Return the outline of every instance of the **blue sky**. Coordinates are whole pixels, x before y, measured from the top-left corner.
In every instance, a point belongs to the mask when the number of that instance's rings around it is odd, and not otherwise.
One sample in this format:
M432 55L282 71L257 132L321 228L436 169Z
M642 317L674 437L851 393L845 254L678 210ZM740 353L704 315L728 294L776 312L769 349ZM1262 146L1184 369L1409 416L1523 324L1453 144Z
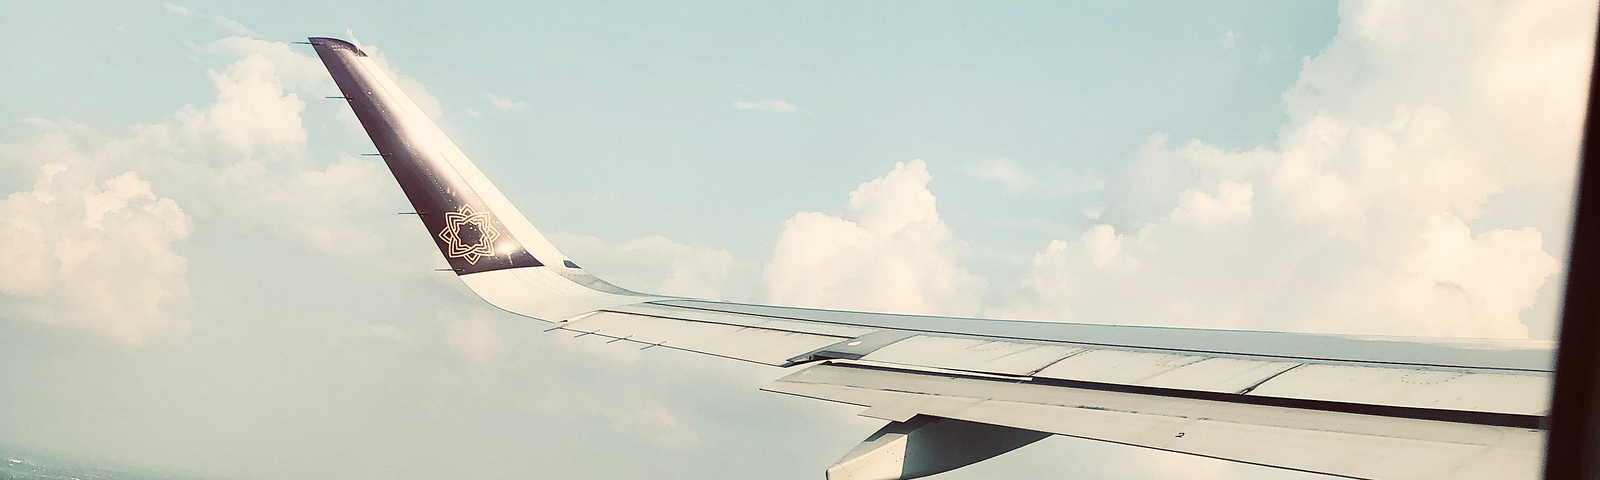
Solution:
M781 371L670 352L640 351L542 333L542 324L493 311L436 266L442 265L381 163L357 155L371 148L308 47L286 44L310 36L352 37L381 59L462 148L564 252L601 276L636 290L822 307L1095 322L1384 334L1549 338L1553 329L1595 5L1591 2L1492 2L1443 8L1427 2L1167 3L572 4L514 2L459 5L293 2L14 2L0 7L2 50L0 138L0 442L161 468L236 478L411 478L476 475L578 478L811 478L878 426L852 409L756 391ZM1305 478L1297 474L1056 437L946 478Z
M682 241L707 241L752 259L771 247L777 220L803 209L825 208L855 184L882 174L893 162L919 158L952 171L973 161L1005 157L1030 166L1112 171L1153 132L1204 138L1230 149L1268 143L1285 117L1278 98L1295 81L1299 60L1327 43L1336 24L1332 3L1176 9L1166 4L1022 5L1003 12L978 4L770 7L712 4L689 7L504 4L448 11L292 2L269 6L187 4L197 11L225 13L268 39L285 42L309 35L342 35L347 31L396 54L395 67L428 82L430 91L451 107L442 120L457 142L480 158L507 158L505 166L482 161L497 177L526 172L512 159L541 158L563 181L535 188L507 179L502 187L521 201L545 203L583 190L620 196L601 210L540 209L541 224L621 241L657 233ZM212 96L205 76L176 74L207 63L182 47L227 34L207 22L172 14L156 4L129 3L76 8L40 5L10 6L54 10L33 15L20 11L14 36L56 38L52 48L6 52L7 62L36 75L8 76L6 89L41 93L6 103L4 117L62 118L110 130L169 116L175 105L204 103ZM949 221L990 242L1032 250L1039 233L1000 224L989 212L1013 212L1010 224L1034 217L1029 206L994 197L979 185L952 184L947 197L966 190ZM724 211L740 223L686 215L650 215L637 205L670 194L688 211ZM732 102L775 99L800 105L811 114L760 116L727 108ZM485 93L526 101L526 110L471 120L465 109L494 112ZM1230 49L1220 43L1228 31L1244 32ZM123 83L118 89L89 83L109 77ZM741 225L764 220L766 230Z

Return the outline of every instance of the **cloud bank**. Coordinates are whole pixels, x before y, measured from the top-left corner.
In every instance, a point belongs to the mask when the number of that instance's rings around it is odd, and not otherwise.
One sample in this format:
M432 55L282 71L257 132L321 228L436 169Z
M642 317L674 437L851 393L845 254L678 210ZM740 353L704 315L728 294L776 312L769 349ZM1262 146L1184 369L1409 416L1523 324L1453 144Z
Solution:
M1587 2L1485 4L1444 12L1425 2L1345 2L1337 35L1323 53L1305 60L1298 83L1283 96L1291 121L1282 127L1277 145L1228 152L1199 140L1175 143L1160 133L1151 138L1107 193L1107 221L1076 238L1057 239L1035 255L1030 271L1007 304L991 314L1080 321L1452 336L1527 337L1528 329L1519 319L1561 267L1547 237L1564 235L1565 224L1526 226L1540 218L1560 218L1569 206L1560 195L1535 204L1500 201L1503 192L1532 189L1570 191L1584 102L1594 5ZM1500 228L1482 226L1487 211L1521 212Z
M318 250L361 259L382 249L399 222L372 212L384 208L382 190L389 175L381 163L345 156L330 162L312 158L306 151L307 133L301 117L306 107L300 93L332 90L321 64L313 57L292 51L288 44L232 36L197 48L199 54L226 61L224 68L208 73L217 93L210 105L178 109L168 121L133 126L126 135L108 135L75 123L29 120L36 133L32 138L0 146L0 163L14 169L34 169L33 189L11 193L0 204L0 285L0 310L14 317L90 330L127 347L180 341L190 325L187 262L179 248L192 231L206 227L285 239ZM169 10L188 16L210 17L169 5Z
M986 282L961 268L962 244L939 217L925 163L911 161L853 191L843 216L804 211L788 219L762 274L768 302L802 306L1091 322L1360 333L1525 338L1530 333L1523 319L1558 274L1569 198L1534 191L1569 192L1574 170L1592 37L1593 3L1570 1L1557 3L1492 3L1443 12L1425 2L1345 2L1338 33L1324 52L1304 60L1299 80L1283 97L1289 118L1275 143L1246 150L1227 150L1196 139L1179 142L1156 132L1109 183L1079 181L1073 191L1102 191L1106 206L1088 215L1101 221L1075 237L1054 239L1034 254L1026 273L991 305L980 305ZM1038 190L1048 183L1005 158L970 164L962 172L1015 193Z
M935 196L926 188L931 177L923 160L897 163L889 175L864 183L850 193L845 216L839 217L817 212L800 212L787 220L763 272L769 301L779 304L911 313L977 314L987 281L957 265L966 244L955 239L949 227L938 216Z
M171 198L155 195L150 183L131 170L105 179L98 179L82 165L57 161L41 166L32 191L13 193L0 202L0 281L0 312L36 321L98 331L130 347L181 338L187 330L188 289L186 260L173 251L174 244L188 238L191 220ZM52 136L15 154L61 159L54 150L66 148L64 135Z
M1323 53L1305 60L1298 83L1283 96L1289 118L1274 145L1229 151L1199 140L1177 141L1156 133L1108 183L1093 175L1036 175L1003 158L974 163L963 172L1013 192L1097 192L1106 197L1098 226L1042 245L1025 274L990 305L982 304L988 282L963 268L965 246L939 216L926 164L913 159L852 191L842 215L803 211L786 220L768 262L743 261L720 249L650 237L614 245L576 235L557 242L593 270L624 285L671 294L822 307L1081 321L1381 333L1520 337L1529 334L1521 319L1560 270L1551 235L1563 235L1564 222L1522 222L1501 212L1535 211L1543 218L1562 218L1566 199L1527 193L1570 190L1591 41L1590 2L1566 1L1555 4L1499 3L1448 11L1413 2L1349 2L1341 5L1341 29ZM230 62L210 75L218 96L205 108L185 107L166 122L140 126L125 136L109 136L72 124L35 121L40 136L0 147L6 163L30 168L36 184L0 202L8 267L0 276L0 307L29 319L98 331L129 345L182 336L188 294L180 245L196 225L226 217L327 252L374 252L383 249L392 224L358 219L383 206L379 189L388 182L382 164L353 157L321 162L308 158L300 92L331 89L318 62L279 43L234 36L198 49ZM399 83L433 116L442 111L420 83L398 74ZM804 111L789 102L735 102L735 109L785 113ZM87 302L89 279L112 279ZM497 109L522 108L516 100L489 97Z

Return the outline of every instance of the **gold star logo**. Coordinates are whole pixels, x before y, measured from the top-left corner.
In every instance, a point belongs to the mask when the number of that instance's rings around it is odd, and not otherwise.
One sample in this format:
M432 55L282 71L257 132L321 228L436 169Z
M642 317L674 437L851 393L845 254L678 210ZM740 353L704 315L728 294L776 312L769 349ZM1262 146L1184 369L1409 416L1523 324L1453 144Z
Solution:
M491 224L490 214L486 212L476 212L468 205L462 205L458 211L445 213L446 226L439 234L439 238L445 242L448 248L447 256L451 258L461 258L474 265L479 258L494 255L493 241L500 235ZM462 227L469 225L479 233L474 243L468 244L462 242L461 235Z

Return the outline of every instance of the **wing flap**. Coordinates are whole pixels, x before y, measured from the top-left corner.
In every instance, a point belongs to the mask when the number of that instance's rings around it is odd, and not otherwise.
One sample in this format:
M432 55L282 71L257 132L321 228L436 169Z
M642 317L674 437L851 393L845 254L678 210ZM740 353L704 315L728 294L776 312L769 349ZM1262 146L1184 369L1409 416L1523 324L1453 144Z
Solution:
M606 312L630 312L641 317L631 329L647 329L651 319L660 319L660 328L678 328L671 325L716 325L777 330L818 337L815 342L804 344L848 350L857 347L853 354L824 356L917 368L935 368L986 374L1273 398L1339 402L1378 406L1468 411L1541 417L1548 409L1549 372L1512 369L1497 369L1313 359L1298 359L1264 355L1211 353L1169 348L1116 347L1077 342L1014 339L962 333L918 333L897 329L873 329L804 318L814 310L792 309L790 316L782 318L736 311L717 311L681 307L681 299L607 308ZM772 364L778 353L800 355L812 352L783 349L756 352L727 340L708 339L691 349L719 349L731 355L767 354L758 362ZM824 344L823 337L834 339L838 344ZM620 336L633 331L608 330ZM1393 341L1383 340L1376 343L1392 347Z
M1144 377L1129 383L1161 388L1227 393L1244 393L1249 392L1286 371L1299 367L1303 363L1273 361L1247 358L1207 357L1200 360ZM1071 379L1065 375L1059 376L1064 379Z
M768 384L766 390L871 407L864 413L883 412L898 416L914 413L1006 426L1283 468L1353 477L1407 480L1468 479L1536 479L1542 445L1542 432L1536 429L1458 423L1389 416L1351 414L1314 409L1256 405L1118 391L1084 389L824 363Z
M1323 364L1307 364L1267 380L1249 394L1261 396L1326 400L1342 402L1545 416L1549 409L1549 376L1520 373L1490 372L1465 369L1411 369Z
M890 363L1012 375L1028 375L1065 358L1082 352L1087 349L1069 345L1000 341L976 338L923 335L917 335L887 345L866 355L861 359Z
M1031 342L1065 342L1082 346L1158 350L1201 355L1242 355L1273 358L1284 361L1321 361L1514 370L1550 372L1552 342L1545 341L1395 337L1139 326L965 318L742 304L690 299L664 299L652 303L682 309L877 329Z

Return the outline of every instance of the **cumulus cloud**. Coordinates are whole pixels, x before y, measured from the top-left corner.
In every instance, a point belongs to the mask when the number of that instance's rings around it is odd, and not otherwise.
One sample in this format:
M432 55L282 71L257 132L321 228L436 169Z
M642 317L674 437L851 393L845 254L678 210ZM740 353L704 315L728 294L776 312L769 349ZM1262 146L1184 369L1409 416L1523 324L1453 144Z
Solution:
M1219 39L1219 43L1223 49L1231 49L1237 43L1238 36L1234 31L1228 30Z
M1283 97L1290 118L1275 146L1228 152L1195 139L1176 145L1163 135L1154 135L1108 192L1104 222L1075 239L1056 240L1034 257L1031 271L998 315L1081 321L1375 333L1497 337L1527 337L1521 315L1535 304L1540 289L1561 269L1547 237L1564 233L1565 224L1526 226L1540 218L1563 218L1565 200L1518 206L1527 214L1505 227L1477 226L1485 212L1507 207L1495 202L1507 189L1570 189L1585 95L1588 50L1592 47L1592 2L1494 4L1489 12L1437 8L1424 2L1345 2L1339 32L1324 53L1306 60L1298 84Z
M187 331L188 284L186 260L172 250L174 245L189 236L190 219L172 199L154 194L149 183L132 170L101 180L76 161L43 164L31 191L11 193L0 204L0 280L0 312L37 321L92 330L128 346L140 346L152 341L173 341ZM61 145L48 143L25 149L25 154L52 158Z
M302 93L317 94L333 88L318 60L283 43L232 36L197 48L197 52L226 61L225 67L208 73L217 95L207 106L184 106L164 122L132 126L125 135L108 135L75 123L32 120L35 136L0 146L0 166L38 172L33 189L10 193L0 208L0 219L10 226L0 236L7 245L0 289L0 309L22 318L97 331L130 346L178 340L186 329L188 297L186 260L173 248L193 231L211 227L283 237L323 251L347 255L380 251L390 231L404 227L393 215L373 215L386 205L381 189L390 179L381 163L347 156L330 162L307 155Z
M963 171L1014 192L1104 191L1106 207L1084 210L1103 224L1050 242L1033 257L1029 272L991 315L1104 322L1482 336L1526 336L1520 319L1559 268L1552 245L1562 225L1489 223L1485 215L1519 206L1496 203L1509 192L1569 189L1582 117L1594 4L1565 1L1554 4L1504 3L1473 13L1408 2L1342 4L1340 30L1326 50L1305 62L1297 85L1283 96L1290 119L1273 145L1238 152L1154 134L1110 186L1088 175L1029 172L1007 158L980 162ZM187 297L184 260L173 248L193 230L227 218L333 253L380 249L389 225L363 219L380 206L387 175L380 163L351 157L316 162L307 155L301 93L333 88L316 59L280 43L236 36L197 48L230 61L210 76L218 95L210 105L180 109L171 120L112 137L74 124L36 121L37 137L0 146L0 159L36 178L33 188L11 193L0 206L7 269L0 271L0 307L22 318L95 330L132 346L183 335ZM939 217L926 166L914 160L852 191L843 216L804 211L788 219L766 265L740 260L721 250L651 237L615 245L577 236L557 242L592 270L625 286L671 294L825 307L949 314L977 314L986 281L959 267L963 246ZM449 329L456 343L496 352L493 327L466 320ZM439 116L439 102L365 46L427 113ZM783 100L734 103L734 109L786 113L805 111ZM85 278L107 279L93 301L81 301L65 288ZM1560 219L1565 203L1529 207ZM90 310L131 313L90 320Z
M926 187L931 178L924 161L898 162L888 175L864 183L850 193L843 218L817 212L801 212L787 220L773 250L772 260L763 269L768 301L779 304L814 307L860 309L908 313L964 315L977 313L986 281L958 266L956 259L962 255L965 245L954 238L948 226L939 218L934 195Z
M774 113L789 113L800 112L809 113L809 111L802 109L791 103L781 100L764 100L766 101L748 102L742 101L733 103L734 110L750 110Z
M478 310L474 310L463 318L453 311L442 312L441 316L446 324L446 343L452 350L479 365L487 364L505 348L505 342L498 334L494 318L488 314Z
M363 218L387 218L371 214L383 207L384 186L390 177L382 163L346 155L322 166L306 152L307 133L302 120L305 105L298 92L328 91L334 88L318 60L283 43L236 38L223 39L200 49L205 52L237 59L222 71L210 74L219 93L215 102L205 109L183 108L172 123L143 126L127 145L134 148L112 153L126 159L149 158L144 167L169 182L187 198L207 209L204 215L219 214L240 219L267 234L303 241L332 254L370 253L382 248L388 235L376 233L394 228L394 219L386 223Z
M300 115L306 106L296 93L288 92L279 70L286 64L268 53L271 47L253 41L250 45L239 45L234 52L244 56L223 70L208 74L218 92L217 100L204 111L186 107L177 113L176 125L155 125L151 134L167 136L170 140L215 143L233 153L275 155L287 149L301 149L307 139ZM231 50L222 44L211 48L216 51Z
M509 98L497 96L485 92L484 97L489 100L492 106L496 109L500 111L524 110L527 106L526 102Z

